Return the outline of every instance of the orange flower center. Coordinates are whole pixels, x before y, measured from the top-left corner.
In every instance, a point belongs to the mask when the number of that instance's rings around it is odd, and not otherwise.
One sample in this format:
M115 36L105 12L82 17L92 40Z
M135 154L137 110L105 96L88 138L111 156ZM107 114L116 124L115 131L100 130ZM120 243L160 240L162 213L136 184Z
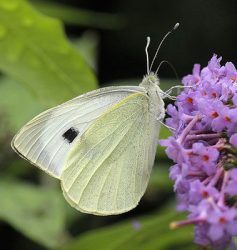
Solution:
M207 155L203 155L203 159L204 161L208 161L209 160L209 156Z
M231 122L231 118L229 116L225 116L225 121L227 122Z
M206 198L210 195L209 194L207 191L203 191L202 194L203 197Z
M193 99L190 97L189 97L185 100L189 103L192 104L193 103Z
M219 116L217 112L215 111L214 110L211 114L212 118L217 118Z
M231 80L234 82L236 81L236 77L234 76L230 78L232 79Z
M217 97L217 95L214 91L211 95L215 98Z
M223 217L220 217L219 219L219 223L224 224L226 221L227 220Z

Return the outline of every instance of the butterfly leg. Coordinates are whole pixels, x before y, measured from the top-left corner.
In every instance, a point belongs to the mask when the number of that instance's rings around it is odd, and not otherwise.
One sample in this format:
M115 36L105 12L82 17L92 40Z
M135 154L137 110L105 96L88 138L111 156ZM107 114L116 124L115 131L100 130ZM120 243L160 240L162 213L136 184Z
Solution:
M198 85L198 83L191 86L177 85L172 87L163 93L166 94L168 97L170 94L170 92L171 94L174 89L178 89L191 88L192 88Z
M165 93L169 95L171 93L173 93L171 92L175 89L179 89L184 88L189 86L177 85L176 86L172 86L171 88L164 92Z
M174 131L177 130L167 125L163 122L164 117L163 114L160 114L160 115L156 117L156 120L161 124L167 128Z
M176 101L174 100L176 100L176 96L172 96L165 92L163 92L162 97L162 99L168 98L168 99Z
M176 129L165 124L162 120L158 120L160 124L161 124L170 130L175 131L176 131Z

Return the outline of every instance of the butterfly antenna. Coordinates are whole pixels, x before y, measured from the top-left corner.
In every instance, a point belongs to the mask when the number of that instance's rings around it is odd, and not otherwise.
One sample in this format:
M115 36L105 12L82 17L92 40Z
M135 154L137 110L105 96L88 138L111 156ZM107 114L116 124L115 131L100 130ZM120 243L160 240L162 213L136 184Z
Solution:
M161 66L166 63L167 64L168 64L174 73L177 80L179 81L179 77L175 68L173 65L173 64L166 60L164 60L160 62L159 66L158 66L156 71L155 72L156 76L157 75L159 71Z
M150 38L148 35L147 39L147 43L145 49L146 56L147 68L147 74L149 74L150 73L149 68L149 55L148 50L150 43Z
M154 64L155 60L160 49L163 43L168 36L175 30L179 27L179 23L176 23L172 29L166 33L166 34L161 41L156 51L151 63L149 70L149 72L151 72L153 64Z

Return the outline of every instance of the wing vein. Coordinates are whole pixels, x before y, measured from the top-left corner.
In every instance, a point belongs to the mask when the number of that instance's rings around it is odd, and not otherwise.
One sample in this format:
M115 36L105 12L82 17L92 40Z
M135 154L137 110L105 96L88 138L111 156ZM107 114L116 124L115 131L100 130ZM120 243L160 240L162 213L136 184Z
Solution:
M116 131L117 131L124 122L124 121L120 123L115 130L111 132L108 136L104 138L90 148L90 150L88 150L88 152L80 159L82 160L97 146L102 142L112 135ZM87 163L78 175L74 179L67 191L69 191L72 187L75 182L86 168L86 166L90 163ZM139 111L135 112L129 117L125 120L125 121L129 119L133 116L138 113L138 112ZM119 141L111 152L110 155L112 154L112 153L121 141ZM100 164L100 167L102 163L103 165L103 162L108 158L104 158L102 162ZM65 168L65 169L66 170L68 167ZM97 167L98 169L99 167L99 166ZM122 137L121 140L123 139ZM125 126L124 128L126 128Z

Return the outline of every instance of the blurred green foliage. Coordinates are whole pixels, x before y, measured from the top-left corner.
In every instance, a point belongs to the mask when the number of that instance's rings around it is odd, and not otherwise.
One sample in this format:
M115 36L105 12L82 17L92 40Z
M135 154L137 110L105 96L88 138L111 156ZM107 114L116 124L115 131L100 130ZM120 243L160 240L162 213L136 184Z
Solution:
M47 187L40 187L13 180L8 180L1 178L0 181L0 195L1 199L0 218L10 224L26 236L50 248L57 246L63 243L67 236L64 231L65 229L65 205L58 189Z
M2 72L10 76L26 86L31 90L33 95L40 99L45 106L54 105L66 100L86 91L96 88L96 79L78 51L67 41L60 21L44 15L36 11L25 0L1 0L0 3L0 68Z
M122 249L126 250L135 249L142 250L171 249L181 249L186 250L197 249L192 242L192 238L191 227L183 228L179 230L176 230L170 233L169 225L170 221L184 218L181 215L177 216L171 208L173 206L166 206L166 207L148 216L141 216L137 219L131 219L106 227L83 234L78 239L74 240L59 250L75 250L79 249L88 250L92 249L105 250L115 250Z
M11 131L15 131L21 127L24 123L30 119L36 114L44 110L39 100L34 97L30 91L16 81L11 78L4 76L0 77L0 91L1 95L0 102L0 114L5 116L8 123L8 127ZM4 131L0 130L0 133ZM21 111L24 110L24 112Z
M168 177L168 169L170 165L162 148L158 148L158 160L155 165L147 191L140 204L136 209L124 215L108 217L99 217L82 214L69 206L63 198L60 188L56 181L21 159L10 149L10 141L16 131L26 122L45 108L59 103L97 87L95 72L97 68L96 60L99 37L95 32L86 32L79 38L75 38L71 41L65 36L61 21L74 24L115 29L121 23L115 16L68 8L57 3L32 1L33 5L24 0L0 0L0 70L2 74L0 78L0 193L1 200L0 207L0 217L1 221L10 225L25 237L25 241L13 240L7 234L5 240L9 245L8 249L53 249L57 250L92 249L174 249L195 249L192 240L192 228L187 228L174 231L169 230L169 223L180 218L175 212L172 184ZM138 84L140 80L122 81L111 83L121 85ZM161 86L164 90L173 85L173 81L161 81ZM165 138L169 135L169 131L162 125L160 137ZM28 239L38 244L27 243ZM57 18L46 16L47 14Z
M110 29L114 29L121 28L124 22L118 15L112 14L95 12L77 8L70 7L64 4L43 0L44 1L34 0L33 2L34 4L41 12L51 16L54 17L58 18L65 22L66 24L70 24L82 26L87 26L97 28Z

